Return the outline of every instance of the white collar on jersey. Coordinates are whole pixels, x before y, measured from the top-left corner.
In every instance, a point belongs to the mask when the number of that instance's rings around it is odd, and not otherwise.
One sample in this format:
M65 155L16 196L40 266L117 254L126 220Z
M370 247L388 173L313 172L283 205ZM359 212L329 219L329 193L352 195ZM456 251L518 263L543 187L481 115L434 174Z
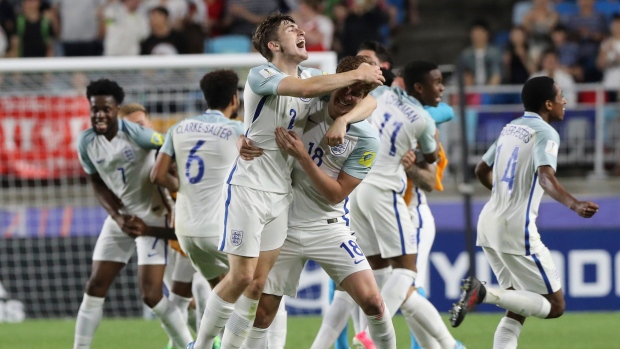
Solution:
M271 62L268 62L268 66L269 66L275 69L279 72L282 73L282 71L276 66ZM297 70L298 78L302 78L301 77L303 71L301 67L299 66L298 65Z
M542 117L538 114L534 112L525 111L523 117L526 118L537 118L542 120Z
M221 111L212 109L208 109L202 114L207 115L218 115L224 117L224 115Z

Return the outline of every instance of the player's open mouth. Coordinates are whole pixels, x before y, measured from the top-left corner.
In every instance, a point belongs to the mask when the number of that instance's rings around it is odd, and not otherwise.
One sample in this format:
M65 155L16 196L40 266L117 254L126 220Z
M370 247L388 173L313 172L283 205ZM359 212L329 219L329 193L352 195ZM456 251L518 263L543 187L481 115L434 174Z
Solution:
M341 105L346 107L350 105L350 103L346 103L341 99L337 99L337 102Z
M296 46L299 48L305 48L305 39L301 39L297 41Z
M436 98L435 100L438 102L441 102L442 98L442 95L440 95L437 97Z
M107 123L104 121L98 121L93 125L99 130L106 130L107 128Z

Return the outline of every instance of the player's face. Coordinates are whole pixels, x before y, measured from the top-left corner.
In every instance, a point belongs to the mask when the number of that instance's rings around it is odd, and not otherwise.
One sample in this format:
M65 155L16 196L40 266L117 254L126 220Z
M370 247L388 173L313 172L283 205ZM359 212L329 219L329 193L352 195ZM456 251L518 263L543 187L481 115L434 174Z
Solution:
M428 73L424 82L421 86L420 94L422 99L421 104L431 106L437 106L441 100L444 89L442 73L439 69L434 69Z
M308 58L308 54L305 45L305 32L299 28L298 24L287 22L282 22L278 30L278 42L281 54L289 59L301 62Z
M140 125L146 128L152 129L154 128L152 123L147 117L145 113L141 111L137 111L132 113L125 116L124 119L129 121Z
M103 135L107 135L112 134L118 130L118 122L117 118L118 106L113 96L105 96L99 95L90 97L90 114L92 127L96 134Z
M363 90L359 84L355 84L348 87L342 88L333 92L330 101L331 106L330 115L337 117L341 116L349 112L366 96L366 92Z
M566 101L564 97L560 86L555 82L554 86L557 92L555 97L551 104L551 109L549 115L549 121L562 121L564 118Z

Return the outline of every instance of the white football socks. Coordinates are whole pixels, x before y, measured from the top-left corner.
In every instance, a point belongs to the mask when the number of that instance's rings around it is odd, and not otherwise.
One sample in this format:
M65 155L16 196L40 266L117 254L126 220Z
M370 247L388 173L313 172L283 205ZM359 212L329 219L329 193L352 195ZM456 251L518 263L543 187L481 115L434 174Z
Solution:
M384 304L384 309L382 314L367 316L368 326L368 332L371 338L378 349L396 349L396 336L392 321L392 317L386 305Z
M374 270L372 271L376 282L381 291L383 286L391 274L392 272L392 266L387 266L389 267ZM358 327L359 325L359 330L356 329L356 334L364 330L368 327L367 317L359 307L356 307L359 309L358 314L359 322ZM394 312L391 312L392 316L393 316ZM355 320L354 323L355 325Z
M416 273L412 270L401 268L395 268L385 282L385 283L381 289L381 295L390 314L394 315L405 301L408 291L415 281Z
M103 306L105 298L96 297L84 294L83 300L80 306L77 317L76 326L75 325L74 349L89 349L95 332L103 316Z
M181 313L182 316L185 323L187 323L188 319L188 308L191 301L191 298L189 298L183 297L174 293L170 292L168 300L171 303L177 307Z
M235 304L233 313L226 325L222 341L221 349L237 349L241 347L251 328L256 316L256 312L259 300L254 300L247 297L245 295L241 295Z
M286 343L287 329L287 311L286 311L284 299L282 299L277 313L274 319L268 329L267 334L267 341L269 349L284 349Z
M267 349L267 338L266 340L267 329L263 329L255 327L252 328L244 342L241 348L244 349Z
M424 348L432 348L434 343L433 339L428 339L429 335L437 341L441 349L453 349L457 343L450 333L436 308L428 300L417 293L413 292L402 305L401 310L409 327L414 333L420 345Z
M483 302L497 305L512 312L526 317L533 316L544 319L548 316L551 310L551 304L546 298L539 294L533 292L520 290L507 290L491 288L487 288L485 298Z
M503 317L499 324L497 328L494 336L493 349L516 349L517 347L518 339L522 328L522 324L518 321L507 317Z
M348 316L351 310L355 307L359 308L355 302L347 292L335 290L334 297L324 316L320 329L310 349L328 349L333 345L346 325L348 320Z
M212 292L207 300L204 313L201 322L200 327L194 347L196 349L211 349L213 344L213 340L222 330L233 313L234 308L234 304L223 300L214 292Z
M162 298L155 307L151 308L153 312L159 319L162 324L162 326L172 341L174 346L177 347L182 348L194 340L193 339L186 322L178 308L165 297Z

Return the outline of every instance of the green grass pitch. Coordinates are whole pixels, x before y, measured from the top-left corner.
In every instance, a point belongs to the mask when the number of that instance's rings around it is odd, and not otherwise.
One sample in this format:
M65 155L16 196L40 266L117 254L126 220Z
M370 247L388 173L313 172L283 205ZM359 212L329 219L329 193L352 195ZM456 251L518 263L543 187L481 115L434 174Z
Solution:
M603 349L620 348L620 338L616 329L620 323L620 313L569 313L558 319L552 320L528 319L520 336L519 348L536 349L574 349L592 348ZM0 324L0 349L29 349L33 348L56 349L72 348L74 320L31 320L18 324ZM104 319L99 327L91 349L114 349L118 348L139 349L162 349L167 341L164 333L157 321L147 321L140 319ZM455 337L460 340L470 349L491 349L495 329L502 314L470 314L466 320L459 328L451 330ZM289 317L287 348L304 349L309 348L320 326L321 319L317 317ZM398 348L409 348L409 340L407 328L402 316L396 316L394 322L398 337Z

